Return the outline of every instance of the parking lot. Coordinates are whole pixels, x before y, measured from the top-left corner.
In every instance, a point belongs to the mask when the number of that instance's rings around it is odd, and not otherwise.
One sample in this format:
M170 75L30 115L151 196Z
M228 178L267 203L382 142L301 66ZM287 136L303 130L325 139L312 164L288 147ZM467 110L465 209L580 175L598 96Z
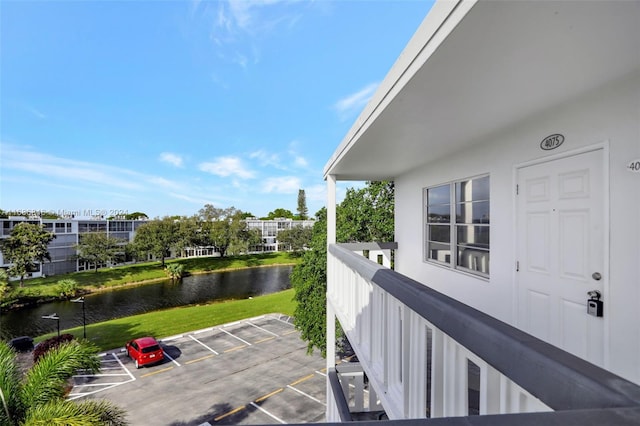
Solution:
M323 422L325 414L325 361L317 352L310 356L306 355L306 342L301 341L288 316L268 315L159 340L166 356L162 363L137 369L121 348L101 354L102 368L98 375L74 375L74 386L69 396L70 400L92 398L109 400L126 410L131 425L269 424Z

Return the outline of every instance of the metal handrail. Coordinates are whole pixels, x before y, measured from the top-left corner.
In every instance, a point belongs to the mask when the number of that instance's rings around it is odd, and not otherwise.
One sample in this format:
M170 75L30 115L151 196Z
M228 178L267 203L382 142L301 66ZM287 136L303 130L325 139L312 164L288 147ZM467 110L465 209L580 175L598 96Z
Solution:
M328 377L336 404L338 413L342 422L348 422L352 421L352 417L349 408L343 389L340 383L336 368L329 368L327 372Z

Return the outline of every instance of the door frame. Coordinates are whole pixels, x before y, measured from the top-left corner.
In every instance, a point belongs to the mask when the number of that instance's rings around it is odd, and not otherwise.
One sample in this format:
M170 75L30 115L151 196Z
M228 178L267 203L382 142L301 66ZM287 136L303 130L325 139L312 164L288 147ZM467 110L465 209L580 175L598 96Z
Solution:
M514 164L513 168L512 214L514 219L512 232L513 240L512 252L514 253L512 274L513 278L512 298L513 314L513 321L516 327L520 328L518 311L519 307L519 276L515 266L517 260L519 236L518 231L518 202L516 192L516 186L518 182L518 171L525 167L547 163L552 161L600 150L602 151L603 190L602 199L604 205L603 212L603 268L604 274L603 293L602 297L605 302L603 336L604 368L610 368L610 313L611 307L608 303L610 294L610 188L609 151L610 143L608 139L597 143L551 155L547 155L523 162ZM585 302L587 297L585 293Z

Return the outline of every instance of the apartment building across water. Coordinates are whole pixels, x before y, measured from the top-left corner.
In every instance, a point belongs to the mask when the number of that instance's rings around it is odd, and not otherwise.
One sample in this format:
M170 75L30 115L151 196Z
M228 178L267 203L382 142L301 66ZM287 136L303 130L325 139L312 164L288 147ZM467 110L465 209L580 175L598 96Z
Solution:
M148 219L130 220L120 219L82 218L46 219L37 217L15 216L0 219L0 239L9 237L13 228L18 224L23 222L40 225L47 231L57 236L49 245L48 250L52 261L39 264L37 268L29 273L26 277L31 278L89 270L93 269L95 265L79 260L77 254L77 246L83 233L101 232L122 241L123 248L121 262L132 262L133 258L127 257L123 246L133 241L137 230L141 226L149 221ZM259 229L262 234L262 243L250 248L250 253L258 253L282 251L278 243L277 236L280 231L291 229L297 226L312 227L315 220L296 220L281 218L270 220L263 220L251 218L246 220L249 229ZM219 256L219 251L211 246L185 248L180 254L172 253L172 257L188 257ZM0 268L9 268L9 264L4 258L0 249ZM98 265L102 267L110 265Z

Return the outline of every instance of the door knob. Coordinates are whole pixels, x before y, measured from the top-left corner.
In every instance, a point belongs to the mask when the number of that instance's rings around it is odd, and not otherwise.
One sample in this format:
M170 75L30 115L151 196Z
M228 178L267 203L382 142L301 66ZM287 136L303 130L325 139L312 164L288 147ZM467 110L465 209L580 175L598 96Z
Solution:
M602 276L599 272L595 272L592 274L592 278L597 281L601 280Z

